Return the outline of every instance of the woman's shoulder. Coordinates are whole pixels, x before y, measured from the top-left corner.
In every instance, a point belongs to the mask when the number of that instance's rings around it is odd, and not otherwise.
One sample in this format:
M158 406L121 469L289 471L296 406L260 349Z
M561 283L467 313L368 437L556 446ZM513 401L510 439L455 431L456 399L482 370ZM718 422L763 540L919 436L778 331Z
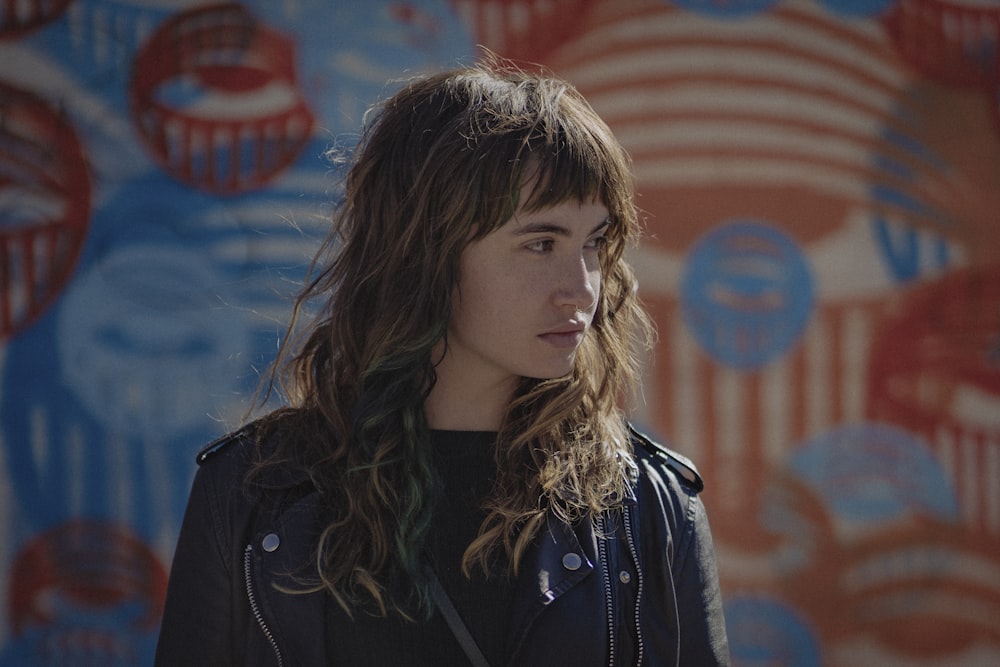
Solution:
M673 535L679 547L689 544L692 535L708 532L703 503L698 494L704 489L704 483L695 465L688 458L633 429L632 436L634 455L638 470L638 477L636 485L636 498L643 521L644 530L651 534L659 534L665 525L667 532Z
M681 486L689 495L696 495L704 489L704 482L694 463L690 459L658 442L630 425L629 429L633 444L633 451L640 470L640 477L651 477L664 478L673 486Z
M256 441L256 433L260 425L260 419L230 431L224 435L210 442L201 448L196 457L196 462L200 466L211 460L219 460L233 457L237 455L246 455L254 448Z
M195 458L200 470L210 470L222 474L245 475L251 468L260 467L283 469L286 473L292 468L289 453L294 450L293 444L298 435L303 416L299 410L280 409L233 430L202 447ZM262 466L266 462L275 463L284 458L286 465Z

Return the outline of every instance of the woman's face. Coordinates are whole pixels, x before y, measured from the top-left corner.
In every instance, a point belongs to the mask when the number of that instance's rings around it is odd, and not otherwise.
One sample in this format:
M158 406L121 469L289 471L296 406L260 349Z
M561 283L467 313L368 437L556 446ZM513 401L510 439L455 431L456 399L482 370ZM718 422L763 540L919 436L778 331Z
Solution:
M461 254L459 279L448 330L448 352L437 369L438 382L458 382L470 400L496 392L506 400L520 377L553 378L566 375L572 370L576 352L589 329L601 290L600 254L608 222L609 211L599 202L580 203L571 201L533 212L518 211L505 225L468 245Z

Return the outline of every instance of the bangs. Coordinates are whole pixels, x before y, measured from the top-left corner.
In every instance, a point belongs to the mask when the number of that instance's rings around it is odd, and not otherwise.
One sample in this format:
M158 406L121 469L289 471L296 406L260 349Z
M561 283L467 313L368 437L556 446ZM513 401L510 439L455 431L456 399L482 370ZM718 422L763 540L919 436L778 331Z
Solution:
M526 211L535 211L570 201L587 202L595 200L610 208L609 189L606 185L608 175L601 165L589 160L583 160L565 150L558 152L548 150L532 153L522 176L522 185L531 184L527 198L516 203Z
M609 129L573 88L565 88L547 105L543 104L533 124L524 133L514 133L506 138L515 154L511 162L515 166L510 184L512 210L536 211L569 201L580 202L598 201L609 210L612 235L630 236L634 213L631 209L631 175L628 157ZM527 198L519 201L524 185L529 185Z
M472 69L427 90L413 89L416 101L391 106L394 117L391 125L404 124L412 131L403 142L394 135L392 170L408 165L410 173L390 185L405 194L402 203L419 202L421 213L405 213L408 219L429 221L430 225L451 229L451 233L442 235L468 242L494 231L510 220L517 210L534 211L570 201L581 202L597 201L608 209L610 219L609 238L617 248L617 241L634 237L637 224L633 206L631 166L627 154L607 126L577 90L565 81L513 69Z

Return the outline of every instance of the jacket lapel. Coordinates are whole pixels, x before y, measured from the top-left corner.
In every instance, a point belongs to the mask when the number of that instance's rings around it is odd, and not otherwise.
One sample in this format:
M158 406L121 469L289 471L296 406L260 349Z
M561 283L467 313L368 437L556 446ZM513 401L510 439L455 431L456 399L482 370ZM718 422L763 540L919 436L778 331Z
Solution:
M594 548L585 550L572 528L548 513L545 527L535 539L535 544L527 553L521 565L511 610L511 622L508 643L512 655L516 654L535 620L544 609L594 572ZM589 522L584 522L586 534L593 537L593 528Z
M266 514L251 542L253 581L247 584L254 586L261 615L260 623L271 632L281 654L283 665L326 664L325 619L325 605L328 597L324 590L308 593L290 592L308 588L317 583L312 555L320 527L317 492L313 492L303 498L287 504L280 513Z

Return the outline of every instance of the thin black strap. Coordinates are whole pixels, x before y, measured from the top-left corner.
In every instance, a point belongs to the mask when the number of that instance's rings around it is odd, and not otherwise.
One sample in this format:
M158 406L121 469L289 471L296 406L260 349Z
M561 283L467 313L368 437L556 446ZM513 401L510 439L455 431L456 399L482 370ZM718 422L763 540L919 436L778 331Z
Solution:
M463 621L459 613L431 567L429 566L425 569L429 579L430 589L436 605L473 666L474 667L490 667L488 662Z

